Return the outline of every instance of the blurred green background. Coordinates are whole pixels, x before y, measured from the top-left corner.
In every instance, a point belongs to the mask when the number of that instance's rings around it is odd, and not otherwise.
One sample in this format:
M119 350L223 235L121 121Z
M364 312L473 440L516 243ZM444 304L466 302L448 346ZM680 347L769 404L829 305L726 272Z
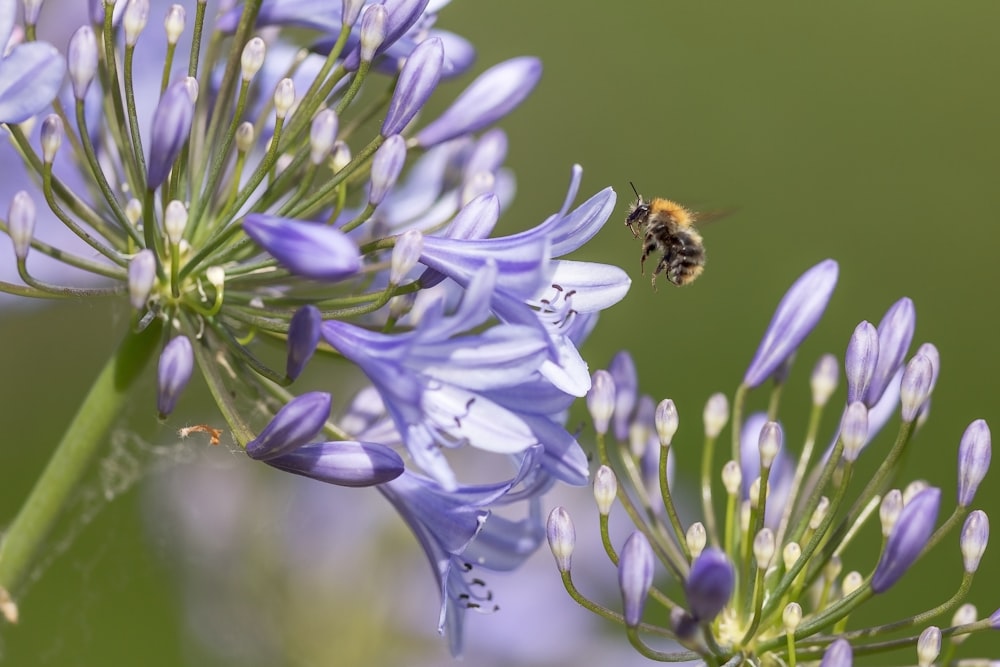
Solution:
M695 469L701 408L709 393L735 389L781 294L804 269L829 256L840 261L841 279L826 317L800 351L782 416L791 449L804 426L809 371L820 354L833 351L840 358L855 324L864 319L877 323L887 307L904 294L918 307L915 345L930 340L941 350L942 366L930 419L914 443L904 479L923 478L944 489L943 518L954 503L956 447L966 424L978 417L997 424L1000 357L996 352L998 214L1000 3L926 1L721 3L464 0L443 10L439 25L468 37L480 51L476 71L514 55L537 54L546 70L536 93L501 126L508 132L519 193L497 231L530 227L560 206L573 162L585 166L583 197L611 184L620 196L612 221L577 257L619 264L634 276L627 300L607 312L583 352L593 368L602 367L618 349L630 349L640 370L643 390L657 398L672 397L680 409L679 463L682 479ZM51 545L59 552L21 604L22 624L1 633L0 654L13 665L214 665L190 644L168 549L143 522L143 484L107 505L76 538ZM126 316L105 304L63 304L43 310L5 313L0 321L0 362L6 381L0 384L0 470L0 521L7 521L25 495L87 386L120 335ZM638 271L639 245L623 226L631 179L645 196L667 196L701 210L735 207L736 213L703 229L709 257L705 274L693 287L652 289ZM852 626L905 615L948 599L961 578L956 533L889 593L858 614ZM1000 605L1000 572L989 553L969 599L986 615ZM368 664L406 664L388 636L359 653ZM376 567L345 576L360 600L371 594L386 574ZM151 440L152 392L136 397L135 419L126 425ZM422 555L412 542L399 541L410 575L430 578ZM844 567L865 571L875 563L874 532ZM984 635L968 641L968 655L998 657L1000 640ZM989 512L1000 506L995 470L974 503ZM903 652L863 664L913 663L913 655ZM436 97L439 108L462 88L451 82ZM446 650L431 642L428 660L446 662ZM437 609L430 607L423 623L432 627ZM878 449L865 464L877 465ZM313 664L293 657L288 664Z

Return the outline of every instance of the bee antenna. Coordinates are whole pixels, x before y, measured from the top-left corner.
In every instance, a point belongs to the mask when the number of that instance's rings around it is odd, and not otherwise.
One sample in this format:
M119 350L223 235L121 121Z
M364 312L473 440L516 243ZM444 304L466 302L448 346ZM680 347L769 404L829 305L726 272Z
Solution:
M640 196L633 182L629 181L631 187L636 195L637 199L641 199L641 194Z

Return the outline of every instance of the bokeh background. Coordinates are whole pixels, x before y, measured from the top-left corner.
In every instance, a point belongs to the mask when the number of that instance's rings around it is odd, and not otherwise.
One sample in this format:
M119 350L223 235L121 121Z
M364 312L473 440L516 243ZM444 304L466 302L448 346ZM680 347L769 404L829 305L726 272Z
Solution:
M840 261L841 278L829 310L798 356L782 413L790 449L805 426L809 369L824 351L842 356L849 334L863 318L877 323L888 306L904 294L915 300L918 324L915 344L930 340L941 350L942 368L930 415L906 463L905 479L922 478L944 489L943 517L954 502L956 446L968 422L981 417L999 425L1000 355L996 353L998 261L1000 62L1000 3L926 0L739 3L464 0L443 10L440 25L468 37L480 51L476 72L515 54L541 55L546 70L537 92L504 123L519 189L498 230L516 230L535 224L560 206L573 162L585 166L583 196L611 184L619 194L618 213L578 257L619 264L634 274L630 296L606 314L583 352L593 368L602 367L618 349L630 349L641 372L642 389L656 398L672 397L681 412L677 470L682 490L697 466L701 405L713 391L733 392L782 292L804 269L829 256ZM449 664L446 645L435 636L436 592L423 554L377 494L296 483L249 467L243 459L195 440L179 446L171 435L178 424L152 429L152 388L148 386L121 427L108 482L95 481L52 547L21 607L22 623L0 633L0 655L11 665L352 665ZM0 471L0 521L7 521L28 491L86 388L121 334L126 314L107 304L69 303L0 315ZM548 553L539 553L520 575L490 579L502 610L469 622L465 663L474 665L640 664L621 635L567 602ZM646 196L669 196L700 210L734 209L734 214L703 229L709 257L705 275L689 288L652 290L638 271L639 245L623 226L631 179ZM857 614L851 626L907 615L943 601L958 587L961 570L956 533L909 573L895 589ZM548 502L573 506L583 550L599 551L586 489L562 491ZM989 549L970 598L985 615L1000 605L1000 574ZM850 551L844 567L867 572L877 559L876 529ZM595 557L589 590L614 602L614 571ZM214 419L203 388L184 398L191 424ZM977 496L976 506L996 514L1000 500L995 469ZM980 635L967 642L968 655L1000 657L998 638ZM462 89L458 81L440 91L436 109ZM905 651L866 664L913 663ZM46 14L49 30L60 35L55 5ZM880 457L876 448L863 461L869 473ZM889 435L872 447L889 447Z

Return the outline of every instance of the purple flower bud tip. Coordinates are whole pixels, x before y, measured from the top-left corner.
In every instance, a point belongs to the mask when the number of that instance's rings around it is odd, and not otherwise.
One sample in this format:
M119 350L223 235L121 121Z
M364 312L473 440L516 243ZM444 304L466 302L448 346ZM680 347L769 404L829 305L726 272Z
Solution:
M915 309L911 299L904 297L890 307L878 325L879 359L866 392L862 399L869 407L874 406L882 396L896 372L901 366L911 344L915 328Z
M362 487L386 483L400 476L404 470L404 462L394 450L382 444L347 441L306 444L296 449L266 460L267 464L276 468L323 482L348 487Z
M290 322L287 337L287 352L286 375L289 379L293 380L297 378L312 357L319 342L322 320L321 312L314 305L308 305L299 309L293 316Z
M390 136L376 152L372 160L369 194L369 203L375 206L379 205L395 184L403 168L406 158L406 147L404 138L398 134Z
M247 235L268 252L280 263L294 274L317 280L338 281L356 273L361 265L358 249L345 234L326 225L260 214L252 214L243 219L243 228Z
M999 608L991 614L989 618L990 620L990 624L993 629L1000 629L1000 608Z
M917 354L907 365L903 373L900 385L900 398L902 418L904 422L911 422L916 419L921 409L930 397L934 376L933 362L925 355Z
M576 537L574 524L567 510L562 507L555 507L549 515L546 527L547 539L558 568L560 572L568 572L571 568L573 551L575 547Z
M257 438L246 444L247 455L258 460L268 460L291 452L306 444L321 432L329 416L332 400L331 395L323 392L309 392L294 399L280 409L273 419L260 433Z
M149 160L147 171L147 187L151 190L158 188L166 178L189 135L194 115L194 104L189 83L186 79L180 79L171 84L164 92L153 115Z
M192 344L186 336L175 336L165 347L159 358L158 367L158 411L161 419L172 413L179 397L188 383L193 373L194 359Z
M652 549L646 537L640 532L636 531L628 538L621 552L618 570L619 583L623 600L624 619L627 626L634 627L640 623L645 603L653 580L654 560Z
M906 504L890 534L879 562L871 579L872 592L880 593L889 589L908 569L915 561L920 554L934 530L940 504L941 492L939 488L929 487L920 492Z
M960 506L967 507L972 503L979 485L985 477L991 461L991 434L987 423L982 418L972 422L963 434L960 445L958 467L959 471L958 490L958 502Z
M381 131L382 136L389 136L401 133L428 100L440 80L444 57L443 45L440 39L432 38L421 43L409 56L400 73Z
M828 259L806 271L790 288L779 304L751 363L746 372L743 383L749 387L756 387L768 379L794 352L819 321L830 299L838 277L838 264L833 260Z
M819 667L852 667L853 659L853 652L850 644L846 639L840 638L831 643L825 652Z
M849 342L845 357L845 373L848 385L848 396L847 400L849 404L862 400L866 394L876 368L879 357L879 340L876 328L867 321L863 321L856 328Z
M732 594L735 581L735 573L732 565L724 552L709 546L693 562L685 586L685 591L690 611L693 617L699 621L704 622L713 620L727 605Z

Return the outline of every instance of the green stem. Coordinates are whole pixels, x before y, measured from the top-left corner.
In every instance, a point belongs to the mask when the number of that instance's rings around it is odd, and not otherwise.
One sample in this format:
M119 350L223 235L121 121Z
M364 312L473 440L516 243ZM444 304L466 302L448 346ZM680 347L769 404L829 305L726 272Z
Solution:
M27 499L7 531L0 549L0 587L13 594L22 586L50 531L90 466L107 442L107 433L125 405L134 397L134 386L146 364L158 347L162 326L155 324L138 334L129 333L101 371Z

